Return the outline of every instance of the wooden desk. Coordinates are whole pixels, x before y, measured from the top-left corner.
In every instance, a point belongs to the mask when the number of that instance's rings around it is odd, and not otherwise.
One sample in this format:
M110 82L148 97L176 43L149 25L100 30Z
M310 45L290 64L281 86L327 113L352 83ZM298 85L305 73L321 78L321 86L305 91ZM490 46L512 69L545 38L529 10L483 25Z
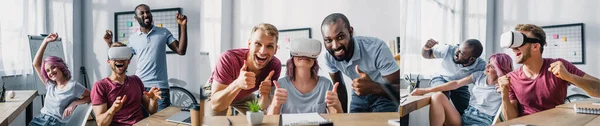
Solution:
M552 109L533 114L510 120L506 122L500 123L496 125L502 126L506 126L516 124L528 124L546 126L554 125L559 126L579 126L588 125L591 121L600 122L599 115L585 114L579 114L575 113L573 109L561 108L554 108ZM592 125L598 126L600 123L596 123Z
M558 108L566 108L573 109L573 105L576 104L583 104L581 103L590 104L595 102L599 102L600 100L600 98L587 98L589 99L585 99L578 101L569 103L560 105L555 107Z
M399 108L400 116L401 117L402 117L408 114L413 111L417 110L426 106L430 104L431 95L434 93L429 93L422 96L409 96L408 95L407 100L400 104L400 110ZM400 97L406 94L408 94L408 90L407 92L406 89L401 89Z
M334 125L388 125L388 120L392 119L396 119L401 118L397 112L387 112L385 113L358 113L336 114L322 114L320 115L327 119L331 119L334 123ZM168 107L157 113L133 125L145 126L150 125L172 126L183 125L181 124L167 122L166 119L173 115L178 113L181 109L174 107ZM213 126L218 126L227 125L227 118L229 118L233 125L248 125L248 123L245 116L215 116L211 117L205 117L205 124ZM279 115L266 115L263 119L263 125L272 126L277 126L279 123Z
M576 113L573 109L573 104L592 104L590 103L600 100L596 98L590 98L592 99L587 99L557 106L555 108L530 115L518 118L497 124L500 125L525 124L542 125L552 125L567 126L565 125L572 126L596 126L600 125L600 115L586 114L580 114Z
M0 126L4 126L9 125L24 109L28 109L26 111L26 124L28 124L31 120L33 116L32 103L32 102L35 98L37 94L37 90L15 90L15 96L13 99L7 98L5 102L0 103L0 112L3 114L0 114Z

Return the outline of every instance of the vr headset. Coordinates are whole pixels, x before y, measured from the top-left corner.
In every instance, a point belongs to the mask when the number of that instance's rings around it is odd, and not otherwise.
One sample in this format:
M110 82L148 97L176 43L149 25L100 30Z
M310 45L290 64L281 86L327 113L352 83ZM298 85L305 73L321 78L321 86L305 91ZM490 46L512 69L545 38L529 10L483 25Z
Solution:
M133 55L133 50L129 47L111 47L110 49L109 47L108 54L109 60L130 60Z
M510 32L506 32L501 35L500 46L503 48L515 48L520 47L527 43L541 43L544 41L536 38L527 38L526 35L520 32L516 31L508 31Z
M302 38L296 38L298 39L293 39L289 42L291 42L290 47L290 52L291 56L305 56L311 58L317 58L321 51L322 45L323 44L319 41L314 39Z

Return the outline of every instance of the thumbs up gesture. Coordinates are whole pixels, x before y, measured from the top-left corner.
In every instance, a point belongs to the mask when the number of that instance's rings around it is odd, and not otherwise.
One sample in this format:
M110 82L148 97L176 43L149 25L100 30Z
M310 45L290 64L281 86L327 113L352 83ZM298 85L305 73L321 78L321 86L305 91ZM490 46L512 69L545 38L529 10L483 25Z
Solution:
M238 87L239 88L244 90L248 90L254 88L255 86L256 80L255 75L253 72L247 71L247 65L245 60L244 59L244 63L241 69L240 70L239 76L237 77L236 81L235 81Z
M260 85L259 90L261 96L268 96L270 94L272 85L271 82L271 77L273 76L274 72L275 71L271 71L267 77L262 81Z
M339 82L336 82L333 87L333 89L332 91L328 91L326 92L326 96L325 100L327 107L329 111L329 113L342 113L343 111L341 104L341 103L339 100L337 92L337 87L339 86Z
M281 105L285 103L287 99L288 93L289 92L285 89L280 87L277 81L273 81L273 85L274 83L276 88L274 95L273 100L271 104L271 106L278 108L282 106Z
M353 79L352 87L356 94L360 96L371 94L376 94L379 92L381 92L381 88L377 86L379 86L379 84L375 83L368 75L359 69L358 65L356 65L355 69L359 76L358 78Z

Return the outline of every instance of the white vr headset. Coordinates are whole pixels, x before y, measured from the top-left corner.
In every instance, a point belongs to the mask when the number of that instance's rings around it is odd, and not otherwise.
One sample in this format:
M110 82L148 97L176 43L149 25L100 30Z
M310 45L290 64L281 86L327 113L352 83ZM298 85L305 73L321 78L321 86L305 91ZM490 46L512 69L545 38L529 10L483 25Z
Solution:
M129 47L110 47L108 51L108 56L110 60L129 60L133 55L133 50Z
M502 34L501 37L500 44L502 48L515 48L520 47L527 43L541 43L542 41L542 40L535 38L527 38L526 35L520 32L516 31L510 31Z
M317 58L321 51L322 45L320 41L314 39L302 38L296 38L298 39L293 39L289 42L291 42L290 49L290 54L293 56L305 56L311 58Z

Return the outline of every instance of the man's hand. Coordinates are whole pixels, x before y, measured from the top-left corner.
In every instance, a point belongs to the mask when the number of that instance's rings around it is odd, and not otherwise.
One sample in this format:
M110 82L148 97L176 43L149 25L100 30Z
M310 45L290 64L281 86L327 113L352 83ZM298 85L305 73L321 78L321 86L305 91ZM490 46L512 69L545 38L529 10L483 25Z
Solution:
M255 75L256 76L253 72L247 71L247 65L245 60L244 59L244 63L240 71L238 78L236 79L237 85L240 89L247 90L251 89L255 87L256 79Z
M123 106L124 102L125 102L127 97L126 96L125 94L123 97L120 97L120 96L116 98L116 99L111 107L111 109L114 111L112 112L116 112L120 110Z
M58 38L59 37L57 33L52 33L46 37L43 42L47 42L47 43L56 41Z
M62 119L64 120L66 117L71 116L73 112L76 108L77 107L76 103L72 102L69 106L66 107L63 113Z
M161 93L160 88L156 88L154 85L149 91L150 92L143 92L144 94L145 95L152 100L155 101L158 99L162 99L163 98L159 95L163 93L162 92Z
M570 73L569 73L562 62L561 61L557 61L553 63L552 63L548 69L548 71L553 73L556 76L561 79L566 80L572 76L574 75Z
M381 92L381 90L382 89L378 88L379 84L375 83L367 74L359 70L359 68L357 64L355 68L356 71L359 75L359 77L353 80L352 87L353 85L353 89L357 95L361 96L371 94L377 94Z
M177 13L176 16L176 20L179 25L187 25L187 16L185 15L183 15L179 13Z
M112 43L113 34L112 31L108 30L106 30L106 32L103 38L104 38L105 42L110 43Z
M342 108L341 103L338 97L337 90L338 85L339 87L339 82L336 82L333 87L333 90L331 91L327 91L326 93L326 97L325 99L326 105L329 109L331 107L336 108Z
M498 79L498 86L499 86L497 90L497 91L503 93L501 94L508 93L510 86L510 77L508 76L503 76L499 78Z
M419 96L429 93L429 90L428 89L420 88L415 88L411 94L413 96Z
M430 49L439 43L439 42L436 41L432 39L431 39L427 40L427 41L423 49L426 50L432 50Z
M274 95L273 102L272 100L271 106L276 107L281 107L281 105L285 103L287 99L288 93L289 92L285 89L280 87L277 81L273 81L274 85L275 83L276 89Z
M259 90L261 96L269 96L269 95L271 91L272 84L271 83L271 77L273 76L274 72L275 71L271 71L267 77L262 81L260 85Z

